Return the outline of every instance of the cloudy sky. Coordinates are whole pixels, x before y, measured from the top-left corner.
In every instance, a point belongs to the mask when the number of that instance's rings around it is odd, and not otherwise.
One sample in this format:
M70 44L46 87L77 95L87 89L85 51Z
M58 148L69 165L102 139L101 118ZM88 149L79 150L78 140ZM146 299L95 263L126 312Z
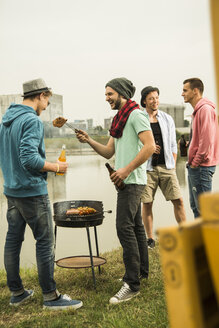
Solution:
M22 82L32 79L42 77L55 93L63 95L64 107L64 115L71 120L76 119L94 118L96 123L102 123L104 117L108 117L114 114L104 99L105 83L112 78L124 76L133 81L137 89L134 99L139 102L141 89L149 84L160 88L160 102L165 103L182 104L183 100L181 96L183 80L189 77L200 77L205 85L205 96L216 102L216 93L213 61L211 31L208 0L107 0L0 0L0 94L22 93ZM188 107L186 113L188 114L193 111Z

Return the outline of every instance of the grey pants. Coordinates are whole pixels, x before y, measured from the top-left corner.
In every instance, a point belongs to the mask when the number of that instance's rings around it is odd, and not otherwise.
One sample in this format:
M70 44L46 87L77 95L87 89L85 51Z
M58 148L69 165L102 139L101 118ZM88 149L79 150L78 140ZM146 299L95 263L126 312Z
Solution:
M148 253L147 241L141 215L141 194L144 189L145 185L128 184L124 190L119 190L117 200L117 211L116 222L117 234L121 244L123 248L123 259L125 267L125 274L122 281L126 282L133 291L138 291L140 287L140 281L139 279L140 275L144 277L148 277L149 268Z

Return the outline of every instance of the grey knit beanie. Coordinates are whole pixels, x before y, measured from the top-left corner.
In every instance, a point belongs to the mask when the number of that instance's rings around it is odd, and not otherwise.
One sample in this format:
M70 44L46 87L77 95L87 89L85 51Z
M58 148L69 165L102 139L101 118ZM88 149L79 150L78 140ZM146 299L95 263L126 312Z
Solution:
M120 94L120 95L124 96L127 100L133 97L136 89L132 82L129 80L123 77L121 78L116 78L111 80L107 83L105 87L109 86L110 87Z

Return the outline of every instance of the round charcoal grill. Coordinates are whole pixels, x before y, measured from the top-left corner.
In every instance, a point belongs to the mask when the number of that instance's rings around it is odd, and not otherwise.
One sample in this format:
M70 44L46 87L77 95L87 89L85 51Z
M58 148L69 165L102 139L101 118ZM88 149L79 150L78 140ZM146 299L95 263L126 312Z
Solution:
M82 200L78 200L76 201L67 201L57 202L53 204L54 212L54 219L55 223L57 226L68 227L85 227L96 226L102 224L104 216L103 213L103 203L100 201ZM66 211L72 208L85 207L85 206L94 208L97 212L91 214L83 215L72 214L66 215Z
M98 265L99 273L101 273L100 266L106 263L106 259L99 256L99 252L96 226L102 224L104 216L103 204L101 201L83 200L73 200L71 201L67 201L57 202L53 204L54 213L55 231L55 243L56 245L57 231L57 227L78 228L86 228L87 232L88 243L89 249L89 256L84 255L78 256L73 256L60 259L56 261L56 264L61 267L74 269L79 268L84 268L91 267L94 285L96 289L96 283L94 267ZM77 208L80 207L92 207L97 211L94 213L85 215L73 214L66 214L66 211L72 208ZM96 252L97 256L92 256L92 250L89 227L94 227L94 231L96 248ZM109 209L108 213L113 213Z

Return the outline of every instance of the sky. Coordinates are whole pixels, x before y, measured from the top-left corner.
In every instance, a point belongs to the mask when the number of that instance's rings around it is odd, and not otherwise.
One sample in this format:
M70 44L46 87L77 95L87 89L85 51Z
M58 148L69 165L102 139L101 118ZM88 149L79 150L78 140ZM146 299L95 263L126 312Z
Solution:
M183 104L183 99L181 95L183 82L188 77L198 77L203 80L205 87L205 96L216 102L216 94L210 18L208 0L96 0L0 0L0 95L22 93L22 83L29 80L42 77L54 93L63 95L64 116L70 120L94 118L94 124L103 124L103 119L115 115L105 100L105 84L110 80L117 77L125 77L131 80L136 87L136 92L133 99L140 103L140 92L147 85L157 86L160 90L160 103ZM191 105L187 105L186 115L190 115L192 111Z

